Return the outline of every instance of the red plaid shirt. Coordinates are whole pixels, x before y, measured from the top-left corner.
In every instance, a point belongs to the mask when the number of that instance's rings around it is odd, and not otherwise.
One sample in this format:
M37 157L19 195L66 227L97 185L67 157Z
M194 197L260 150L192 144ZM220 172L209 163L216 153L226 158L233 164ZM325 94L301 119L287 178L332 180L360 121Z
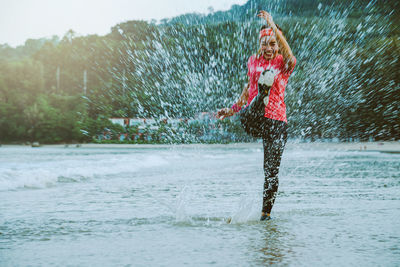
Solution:
M269 61L265 60L262 56L258 57L255 55L251 56L248 61L248 74L250 83L249 92L249 96L247 105L249 105L254 97L258 94L258 80L262 72L266 69L273 69L276 73L275 79L271 89L269 101L268 105L265 108L265 112L264 116L271 119L287 122L286 113L286 106L284 100L284 94L288 79L293 71L294 67L296 63L296 58L294 58L294 64L292 69L288 70L282 55L278 54L277 57Z

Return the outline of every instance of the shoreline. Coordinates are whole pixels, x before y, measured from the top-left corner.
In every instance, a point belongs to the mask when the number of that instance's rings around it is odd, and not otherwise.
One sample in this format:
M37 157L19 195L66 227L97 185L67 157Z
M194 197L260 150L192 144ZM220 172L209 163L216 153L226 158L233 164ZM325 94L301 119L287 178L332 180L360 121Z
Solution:
M332 142L331 143L325 142L299 143L287 143L288 148L300 149L307 150L307 149L314 150L320 150L353 151L376 152L387 153L391 153L395 154L400 153L400 141L386 141L380 142Z
M286 146L286 149L319 150L330 150L355 151L376 152L391 153L395 154L400 153L400 141L367 142L308 142L310 143L302 142L289 141ZM46 144L40 145L40 147L51 148L126 148L133 148L131 149L140 148L166 148L170 147L183 148L188 148L192 147L199 148L213 147L230 148L262 148L262 142L255 142L253 143L241 143L219 144L101 144L91 143L77 144L79 143L71 144ZM1 144L0 148L5 147L31 147L31 145L13 144Z

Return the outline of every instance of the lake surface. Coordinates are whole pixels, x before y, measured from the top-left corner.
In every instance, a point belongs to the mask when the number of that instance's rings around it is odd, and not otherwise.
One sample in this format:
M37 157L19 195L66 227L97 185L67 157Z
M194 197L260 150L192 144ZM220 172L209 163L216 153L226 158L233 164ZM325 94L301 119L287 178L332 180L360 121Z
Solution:
M200 266L208 265L223 266L264 266L270 264L281 266L400 266L400 155L375 152L304 149L290 143L284 153L281 167L279 193L272 212L272 221L259 222L264 178L262 167L262 144L241 144L237 145L214 145L103 147L68 147L52 146L37 148L18 146L0 146L0 266L41 266L56 265L103 266ZM229 225L227 218L233 218Z

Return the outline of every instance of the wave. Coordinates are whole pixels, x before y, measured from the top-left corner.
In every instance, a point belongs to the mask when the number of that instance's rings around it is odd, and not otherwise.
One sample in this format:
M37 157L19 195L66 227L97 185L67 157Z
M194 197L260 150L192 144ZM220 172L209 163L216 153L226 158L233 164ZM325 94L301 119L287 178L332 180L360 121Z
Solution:
M25 163L11 164L6 168L0 168L0 191L5 191L21 189L36 189L52 187L65 183L73 183L86 181L90 179L109 176L126 173L135 173L139 170L145 168L152 168L167 164L167 160L160 156L154 155L149 155L139 159L139 155L134 155L120 155L116 156L110 155L92 155L89 157L78 156L73 159L58 159L54 161L31 162Z

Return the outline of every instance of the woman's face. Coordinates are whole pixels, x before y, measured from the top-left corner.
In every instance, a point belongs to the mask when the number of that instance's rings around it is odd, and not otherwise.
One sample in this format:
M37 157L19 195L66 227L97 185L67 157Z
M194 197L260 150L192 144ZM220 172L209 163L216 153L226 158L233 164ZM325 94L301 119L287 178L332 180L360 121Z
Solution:
M277 41L275 36L265 36L261 38L260 43L260 48L261 54L266 60L270 60L275 58L277 56L279 48Z

